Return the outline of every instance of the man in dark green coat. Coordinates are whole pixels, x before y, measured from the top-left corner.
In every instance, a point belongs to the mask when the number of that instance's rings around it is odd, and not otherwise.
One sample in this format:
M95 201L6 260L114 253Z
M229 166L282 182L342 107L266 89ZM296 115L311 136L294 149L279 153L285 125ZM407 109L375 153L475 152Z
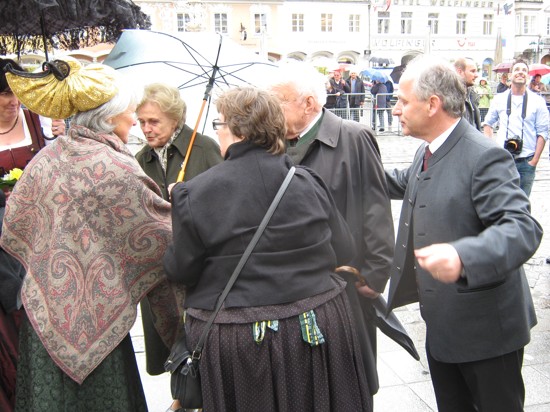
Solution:
M311 67L290 65L282 70L269 87L279 96L285 114L287 130L287 152L296 164L305 165L318 173L328 186L340 212L344 217L354 236L357 252L350 264L337 270L348 283L347 292L356 322L356 328L371 395L375 394L379 387L376 365L376 326L372 301L382 293L388 280L394 248L394 232L389 193L377 143L372 130L365 125L355 121L343 120L321 107L326 95L322 77Z

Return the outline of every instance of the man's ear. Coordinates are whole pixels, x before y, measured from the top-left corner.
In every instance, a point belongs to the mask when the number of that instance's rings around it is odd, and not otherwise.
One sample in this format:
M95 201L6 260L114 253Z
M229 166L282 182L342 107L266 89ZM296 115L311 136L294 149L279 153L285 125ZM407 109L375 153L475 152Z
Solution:
M306 114L310 114L316 111L316 99L312 96L307 96L305 99L306 105L305 112Z
M432 95L428 100L429 108L429 115L432 116L436 114L439 110L442 110L442 102L440 98L436 95Z

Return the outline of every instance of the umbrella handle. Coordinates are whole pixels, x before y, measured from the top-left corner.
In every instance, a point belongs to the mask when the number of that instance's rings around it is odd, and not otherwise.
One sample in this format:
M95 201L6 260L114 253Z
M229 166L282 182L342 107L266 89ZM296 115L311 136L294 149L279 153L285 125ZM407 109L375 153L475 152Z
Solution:
M56 60L52 62L44 62L42 66L43 72L34 73L28 72L24 70L18 70L9 63L5 65L5 71L18 76L26 78L37 79L41 79L46 77L52 74L60 81L64 80L70 73L70 67L68 63L64 61L60 60Z
M366 281L365 280L361 275L359 271L355 267L349 266L340 266L335 269L335 273L342 272L346 272L350 273L354 275L357 281L359 281L362 285L366 285Z
M208 99L203 99L203 100L197 120L193 131L187 151L180 171L177 178L176 182L183 182L184 180L186 168L189 160L194 142L197 132L202 116L207 100Z
M202 116L206 103L210 96L211 92L213 88L216 75L219 70L218 61L220 54L223 36L220 33L220 37L218 51L215 63L213 67L213 71L206 88L205 93L198 117L193 131L186 155L177 179L176 182L181 182L184 180L186 167L188 162L196 135Z

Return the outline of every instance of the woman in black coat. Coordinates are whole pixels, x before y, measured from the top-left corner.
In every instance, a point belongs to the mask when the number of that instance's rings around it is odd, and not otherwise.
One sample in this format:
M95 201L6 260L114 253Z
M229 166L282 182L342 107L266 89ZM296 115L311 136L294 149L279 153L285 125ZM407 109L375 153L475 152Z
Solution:
M251 410L274 411L289 410L312 411L372 411L365 374L343 281L334 274L335 267L348 263L353 256L354 246L351 234L322 180L310 169L298 165L295 175L264 233L225 301L208 336L200 365L205 412ZM279 100L267 93L253 88L237 88L224 93L216 102L220 118L214 122L225 161L189 181L175 186L172 192L174 242L165 255L165 269L170 280L184 283L188 287L185 305L187 309L186 329L189 347L194 347L217 300L291 166L291 160L284 152L285 121Z

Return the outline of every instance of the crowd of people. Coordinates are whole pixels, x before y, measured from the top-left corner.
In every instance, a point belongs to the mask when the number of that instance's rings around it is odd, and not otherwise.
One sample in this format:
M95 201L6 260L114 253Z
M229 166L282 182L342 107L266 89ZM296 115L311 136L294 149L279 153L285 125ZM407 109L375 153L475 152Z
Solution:
M539 78L529 85L529 65L518 60L510 70L511 86L493 95L471 59L461 58L452 63L430 56L419 56L407 64L392 108L384 82L376 82L371 91L378 106L398 118L404 134L423 141L407 169L385 170L373 128L343 114L343 107L363 108L365 87L355 71L346 82L338 71L328 80L314 68L300 64L282 65L266 85L229 88L214 99L218 117L213 123L218 142L186 125L186 106L179 89L157 82L140 89L103 64L84 66L71 59L47 63L43 72L28 74L12 60L0 61L0 172L22 170L20 178L0 190L0 410L5 411L147 411L147 405L129 333L141 307L148 374L161 374L172 345L184 327L189 347L196 345L231 275L290 169L294 172L284 196L221 307L206 338L200 365L204 411L372 411L378 387L376 325L386 314L376 314L375 304L388 286L388 311L417 301L426 326L426 354L439 412L524 410L523 352L537 319L523 265L536 251L542 239L542 227L530 213L529 195L549 131L549 117ZM126 146L131 128L139 124L147 143L134 157ZM391 199L403 200L397 235L391 210ZM171 399L168 411L185 411L178 399Z
M342 78L343 69L334 70L327 75L326 86L326 101L323 105L323 107L330 110L338 116L344 119L350 119L358 122L362 121L362 117L370 115L371 127L373 130L381 132L385 131L385 120L387 117L388 129L392 129L393 118L391 110L394 99L394 82L390 79L385 79L377 78L368 80L361 76L356 66L349 67L349 75L347 79ZM366 114L367 107L366 102L370 102L371 110L370 114ZM367 82L368 87L364 86Z

